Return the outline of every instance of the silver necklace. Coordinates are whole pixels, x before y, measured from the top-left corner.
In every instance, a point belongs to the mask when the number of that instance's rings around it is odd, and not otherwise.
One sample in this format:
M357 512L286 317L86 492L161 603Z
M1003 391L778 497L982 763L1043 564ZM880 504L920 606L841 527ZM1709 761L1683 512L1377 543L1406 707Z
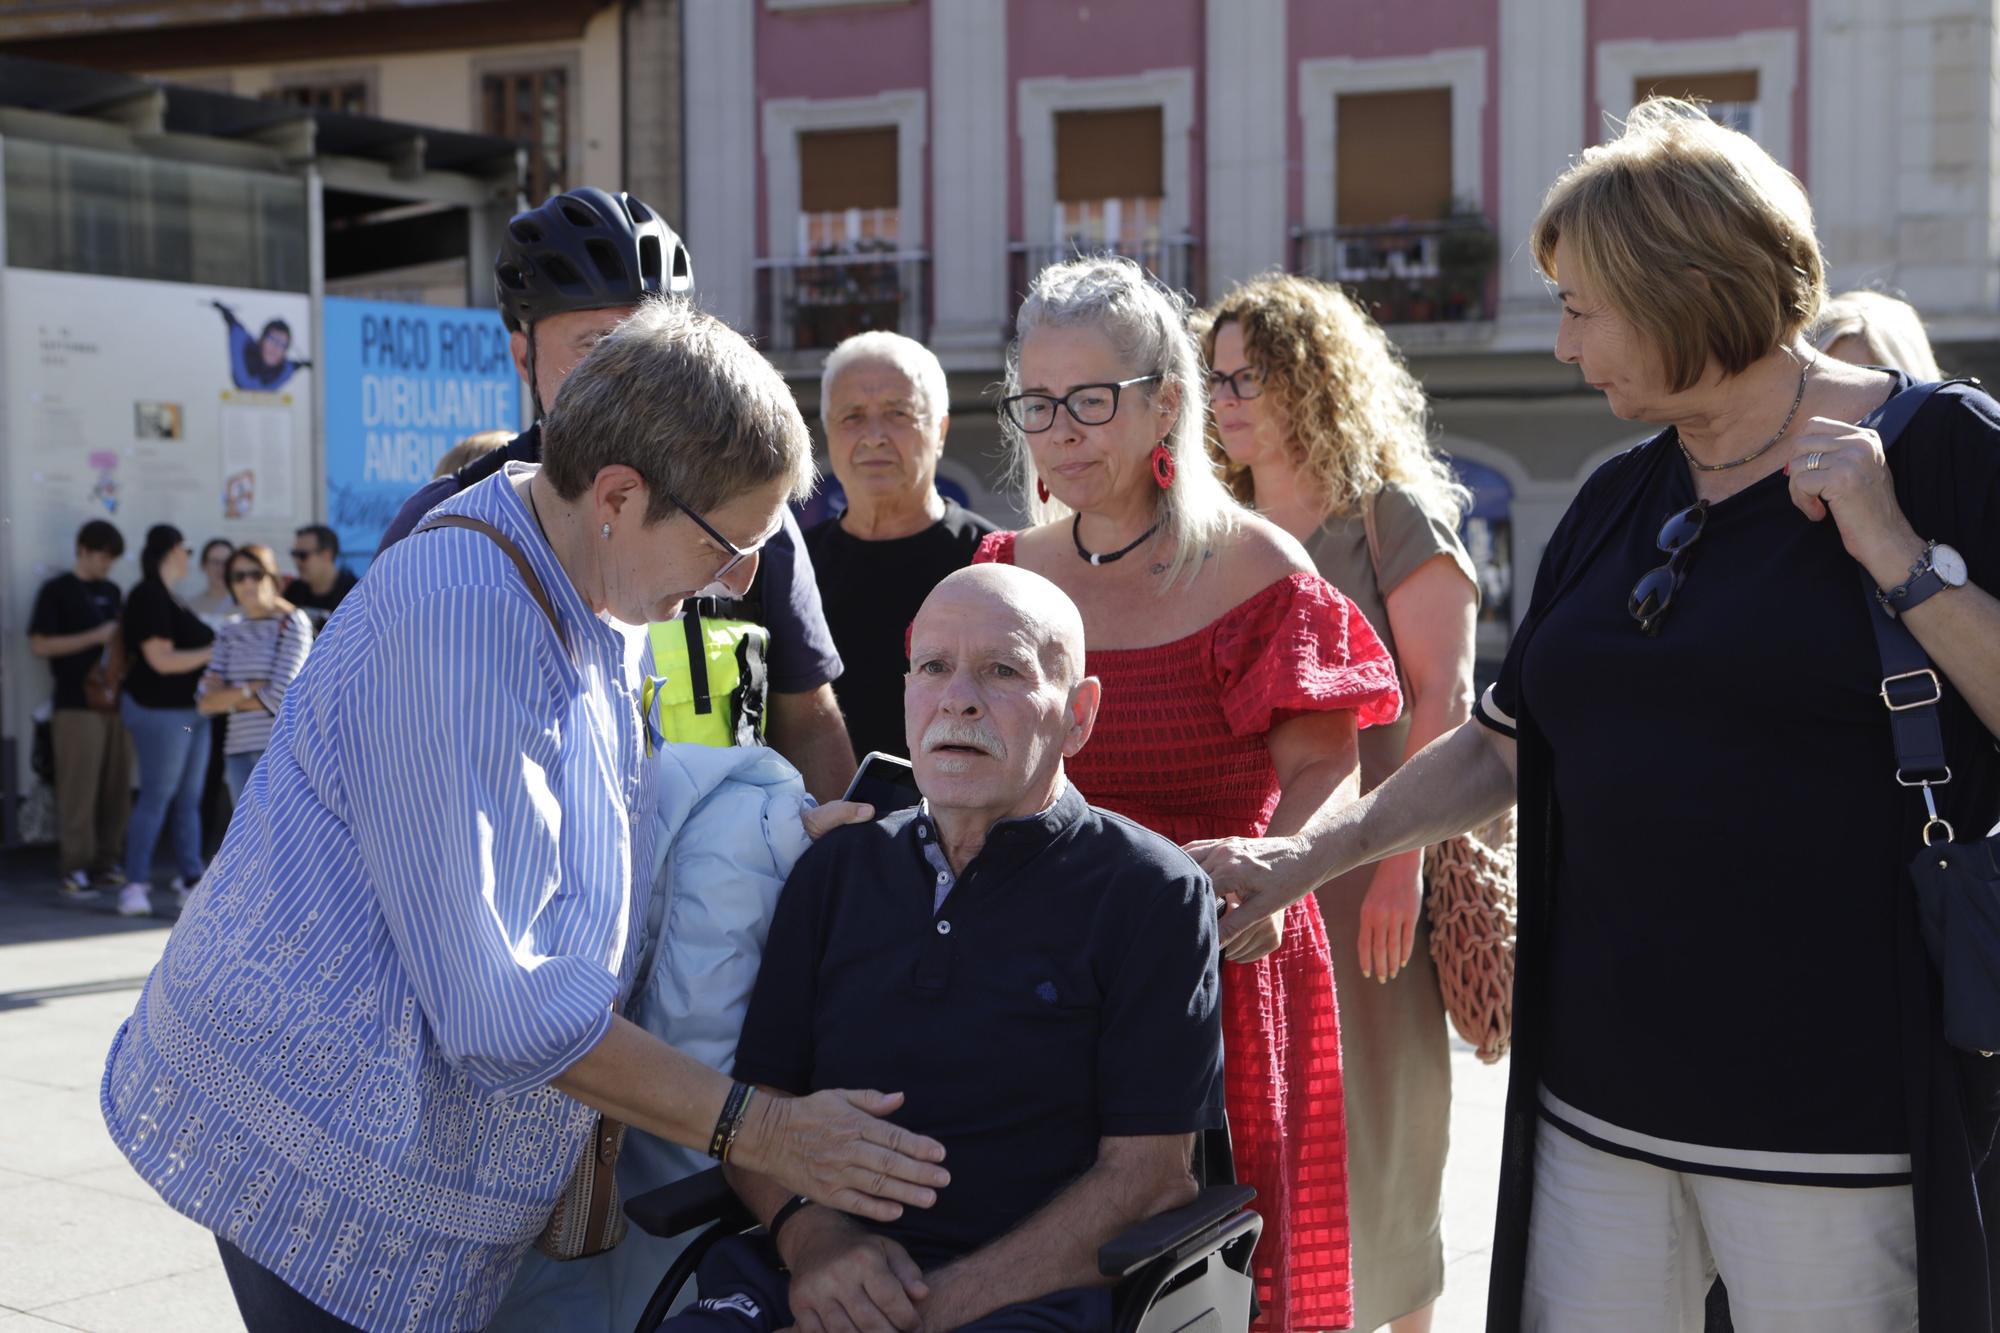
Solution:
M1780 427L1766 442L1749 454L1733 461L1713 464L1705 463L1695 458L1676 432L1676 442L1690 465L1698 471L1710 473L1734 469L1756 460L1774 448L1787 432L1802 402L1810 369L1816 362L1818 353L1815 347L1801 367L1798 388L1793 402Z

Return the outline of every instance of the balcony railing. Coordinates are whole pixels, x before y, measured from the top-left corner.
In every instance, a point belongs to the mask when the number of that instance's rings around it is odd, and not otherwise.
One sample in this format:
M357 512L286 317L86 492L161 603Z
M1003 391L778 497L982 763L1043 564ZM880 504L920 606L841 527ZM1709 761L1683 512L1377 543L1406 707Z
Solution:
M1484 218L1474 217L1427 223L1301 231L1294 232L1293 271L1346 287L1382 324L1421 324L1489 319L1488 288L1497 249L1493 229Z
M901 333L919 340L925 339L929 255L918 252L886 252L759 260L757 264L757 321L762 348L769 353L829 349L853 334L876 329Z
M1010 246L1010 279L1014 310L1025 296L1037 275L1046 267L1085 255L1116 254L1132 258L1167 286L1181 292L1194 290L1198 240L1185 236L1169 240L1110 244L1086 242L1028 245L1017 243ZM1010 309L1010 336L1013 315Z

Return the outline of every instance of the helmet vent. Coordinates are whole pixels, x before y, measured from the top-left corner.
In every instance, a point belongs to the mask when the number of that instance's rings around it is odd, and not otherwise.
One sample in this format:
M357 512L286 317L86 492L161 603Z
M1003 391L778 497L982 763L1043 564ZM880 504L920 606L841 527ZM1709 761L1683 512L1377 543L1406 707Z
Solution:
M592 239L586 243L586 249L601 278L608 283L617 284L627 281L625 265L616 248L609 242L599 239Z
M661 252L659 239L652 235L646 235L639 238L638 253L640 276L643 285L650 289L658 284L661 274Z
M542 240L542 230L525 215L516 218L510 223L509 230L515 239L524 244L535 244Z
M496 276L501 284L510 289L519 290L526 286L523 273L519 266L511 263L502 263L496 267Z
M541 267L548 280L558 288L575 288L583 285L581 277L575 268L565 259L556 255L548 255L543 258Z
M577 227L594 229L601 226L601 220L593 210L580 203L565 197L559 200L559 206L564 217Z
M653 215L643 202L627 194L622 196L627 213L635 224L643 224L652 219Z
M674 249L674 267L672 276L674 280L685 281L691 280L691 270L688 251L684 245L676 245Z

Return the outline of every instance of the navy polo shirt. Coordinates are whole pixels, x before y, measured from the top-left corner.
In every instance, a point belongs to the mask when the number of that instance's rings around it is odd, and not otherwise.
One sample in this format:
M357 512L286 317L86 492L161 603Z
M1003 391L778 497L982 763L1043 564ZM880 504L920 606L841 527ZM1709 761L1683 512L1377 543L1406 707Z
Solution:
M799 860L779 900L738 1047L734 1076L800 1095L829 1087L902 1091L907 1099L892 1120L944 1143L952 1181L931 1210L910 1208L896 1223L866 1225L898 1241L925 1268L971 1252L1014 1227L1094 1164L1101 1137L1187 1134L1223 1124L1216 903L1207 876L1177 846L1127 819L1091 807L1069 786L1047 812L997 825L938 910L932 908L936 876L923 849L937 835L930 818L915 808L827 833Z

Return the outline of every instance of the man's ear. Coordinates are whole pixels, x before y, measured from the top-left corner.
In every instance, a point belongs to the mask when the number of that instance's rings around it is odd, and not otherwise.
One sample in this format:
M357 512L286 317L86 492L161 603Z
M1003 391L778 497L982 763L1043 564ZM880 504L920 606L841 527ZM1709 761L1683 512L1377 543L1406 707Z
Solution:
M1101 701L1101 684L1097 677L1086 677L1073 688L1069 702L1070 724L1064 741L1063 752L1065 758L1073 757L1084 747L1093 731L1096 718Z
M530 346L528 332L517 330L510 333L510 353L519 378L525 385L530 382L528 360Z

